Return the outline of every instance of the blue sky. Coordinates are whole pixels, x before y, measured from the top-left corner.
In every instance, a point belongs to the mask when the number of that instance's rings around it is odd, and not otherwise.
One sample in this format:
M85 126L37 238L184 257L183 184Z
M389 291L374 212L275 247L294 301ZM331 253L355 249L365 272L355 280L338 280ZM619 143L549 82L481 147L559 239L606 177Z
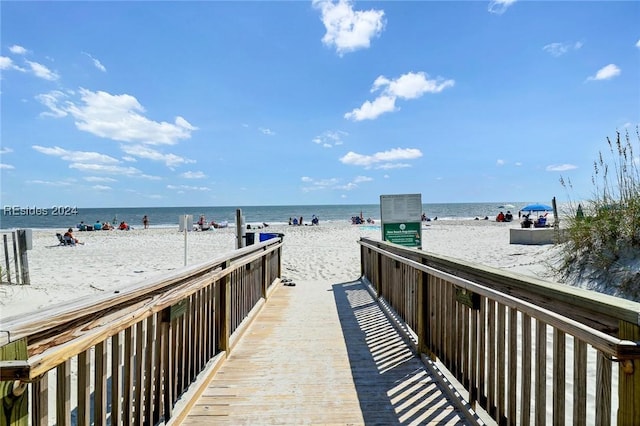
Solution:
M329 204L377 203L381 194L421 193L424 203L542 201L590 198L593 163L616 131L634 131L640 120L640 5L637 1L566 2L505 0L501 1L412 1L360 2L356 1L160 2L1 2L1 152L0 164L2 205L49 207L56 204L86 207ZM570 193L559 184L560 176L573 182Z

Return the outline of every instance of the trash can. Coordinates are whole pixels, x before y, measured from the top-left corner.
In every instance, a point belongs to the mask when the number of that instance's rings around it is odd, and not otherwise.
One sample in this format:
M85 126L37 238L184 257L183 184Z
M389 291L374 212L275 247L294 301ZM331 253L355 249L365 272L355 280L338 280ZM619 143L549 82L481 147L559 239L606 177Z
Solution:
M275 238L283 238L284 236L284 234L280 233L260 233L259 238L259 240L260 242Z
M251 232L249 232L245 234L245 246L253 245L255 241L255 233Z

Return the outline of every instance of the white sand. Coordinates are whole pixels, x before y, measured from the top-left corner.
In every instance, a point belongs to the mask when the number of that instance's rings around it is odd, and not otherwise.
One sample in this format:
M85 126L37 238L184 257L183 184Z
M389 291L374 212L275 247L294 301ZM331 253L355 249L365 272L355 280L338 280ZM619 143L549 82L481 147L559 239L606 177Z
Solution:
M122 287L150 277L163 275L184 265L185 238L176 228L172 229L151 228L146 230L77 232L76 237L86 244L73 247L59 246L54 231L33 231L33 249L28 252L31 286L0 284L0 319L37 310L61 302ZM283 253L283 276L296 280L344 282L358 278L360 271L359 246L356 242L363 236L381 240L380 227L356 226L346 222L321 222L320 226L271 226L265 229L247 231L285 233ZM482 264L501 268L531 276L544 277L547 270L546 262L554 255L556 248L552 245L531 246L509 244L509 227L518 227L519 223L498 223L491 221L441 221L428 222L423 228L423 250ZM187 260L189 265L201 263L235 249L235 228L227 228L200 232L189 232L187 239Z

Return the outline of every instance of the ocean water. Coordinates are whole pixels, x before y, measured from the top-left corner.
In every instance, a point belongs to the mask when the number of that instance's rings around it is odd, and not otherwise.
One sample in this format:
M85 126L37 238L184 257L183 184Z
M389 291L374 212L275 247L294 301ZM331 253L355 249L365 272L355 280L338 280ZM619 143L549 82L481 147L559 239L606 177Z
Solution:
M232 207L147 207L125 208L88 208L69 206L56 207L28 206L3 206L0 215L0 229L30 228L37 229L63 229L75 226L82 221L86 224L92 224L98 221L118 224L123 220L136 229L142 227L142 217L148 215L151 227L177 227L181 215L193 215L194 224L202 214L209 223L213 220L217 222L227 221L230 226L235 226L236 210L241 209L246 223L288 224L289 218L302 217L305 223L310 223L312 215L319 216L320 224L324 221L351 221L351 217L361 215L365 218L371 218L378 222L380 218L380 204L354 204L349 205L248 206ZM429 218L441 220L460 220L489 217L493 219L500 210L516 212L529 202L507 202L503 203L477 203L423 204L423 210Z

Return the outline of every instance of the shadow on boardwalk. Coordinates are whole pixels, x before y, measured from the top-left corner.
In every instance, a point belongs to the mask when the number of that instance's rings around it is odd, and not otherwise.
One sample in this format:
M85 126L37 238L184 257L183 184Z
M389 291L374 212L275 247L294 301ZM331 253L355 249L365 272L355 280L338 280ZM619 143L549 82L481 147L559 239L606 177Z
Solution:
M347 349L352 374L364 420L366 425L399 425L418 424L459 425L468 424L463 414L453 406L441 388L441 384L432 378L430 373L416 356L387 316L383 312L378 304L360 281L337 284L332 286L336 305Z
M251 325L190 410L182 425L224 424L229 425L454 425L470 424L462 411L458 411L422 362L412 354L410 348L360 281L332 284L325 281L298 281L297 286L277 288Z

